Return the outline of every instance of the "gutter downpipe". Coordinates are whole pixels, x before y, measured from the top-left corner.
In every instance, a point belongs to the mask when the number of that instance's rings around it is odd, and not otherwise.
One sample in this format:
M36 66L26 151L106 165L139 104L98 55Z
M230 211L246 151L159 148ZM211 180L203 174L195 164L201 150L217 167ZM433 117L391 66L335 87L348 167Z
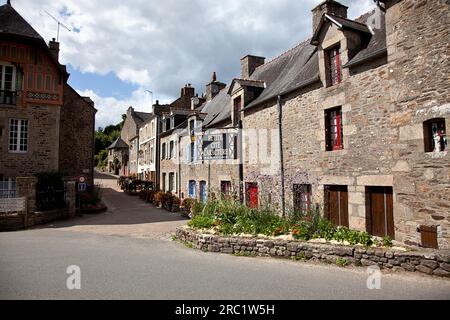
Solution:
M181 155L181 138L182 138L181 134L179 134L178 139L178 143L177 147L178 149L178 197L181 201L181 192L182 194L181 187L182 183L181 170L181 160L182 162Z
M283 103L281 95L278 95L277 99L278 117L279 142L280 162L280 167L281 189L281 196L282 214L284 218L286 214L285 192L284 160L283 149L283 142L282 121L282 103Z

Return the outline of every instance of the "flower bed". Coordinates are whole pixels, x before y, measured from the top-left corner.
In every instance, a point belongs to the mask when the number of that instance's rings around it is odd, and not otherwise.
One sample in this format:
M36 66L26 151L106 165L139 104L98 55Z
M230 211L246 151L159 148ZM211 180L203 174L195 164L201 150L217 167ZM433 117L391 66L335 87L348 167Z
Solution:
M416 272L443 277L450 277L450 253L446 252L433 250L415 251L396 248L387 248L367 247L360 245L346 245L314 239L309 241L293 240L287 240L282 236L275 237L261 236L224 236L216 234L207 234L200 230L195 230L189 227L179 227L176 232L177 239L193 248L208 252L213 252L246 256L266 256L303 261L318 261L335 264L341 266L353 265L358 266L377 266L383 269L388 269L396 271L403 271Z

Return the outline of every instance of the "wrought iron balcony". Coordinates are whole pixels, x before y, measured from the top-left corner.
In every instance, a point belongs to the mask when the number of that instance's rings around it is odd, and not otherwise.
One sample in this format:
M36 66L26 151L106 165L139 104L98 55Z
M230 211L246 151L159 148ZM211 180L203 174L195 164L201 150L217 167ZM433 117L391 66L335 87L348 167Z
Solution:
M0 90L0 104L11 105L16 105L17 101L17 93L16 91L6 90Z

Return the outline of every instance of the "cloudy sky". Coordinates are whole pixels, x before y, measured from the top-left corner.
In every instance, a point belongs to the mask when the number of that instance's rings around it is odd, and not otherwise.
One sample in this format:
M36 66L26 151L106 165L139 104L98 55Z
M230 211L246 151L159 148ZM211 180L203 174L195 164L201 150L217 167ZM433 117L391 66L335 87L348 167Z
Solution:
M46 10L70 28L71 32L61 28L60 33L61 50L60 61L67 65L71 76L68 82L83 95L89 96L95 101L97 110L97 127L118 123L128 106L133 105L137 110L150 111L152 99L167 103L178 97L182 86L187 83L192 83L200 94L204 92L205 85L210 79L213 71L217 72L219 80L227 83L240 73L239 59L247 54L261 55L270 59L311 36L311 9L323 0L229 0L225 1L203 0L122 0L12 0L12 5L47 41L56 36L57 23L47 15ZM375 6L372 0L342 0L349 8L349 17L354 18L368 11ZM145 90L153 91L153 96Z

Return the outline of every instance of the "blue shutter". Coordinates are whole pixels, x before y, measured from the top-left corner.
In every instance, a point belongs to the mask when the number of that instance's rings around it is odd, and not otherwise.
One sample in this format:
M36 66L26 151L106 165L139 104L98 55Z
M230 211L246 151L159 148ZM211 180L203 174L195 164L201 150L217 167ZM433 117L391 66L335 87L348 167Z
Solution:
M186 159L186 163L190 163L190 144L187 144L185 149Z

